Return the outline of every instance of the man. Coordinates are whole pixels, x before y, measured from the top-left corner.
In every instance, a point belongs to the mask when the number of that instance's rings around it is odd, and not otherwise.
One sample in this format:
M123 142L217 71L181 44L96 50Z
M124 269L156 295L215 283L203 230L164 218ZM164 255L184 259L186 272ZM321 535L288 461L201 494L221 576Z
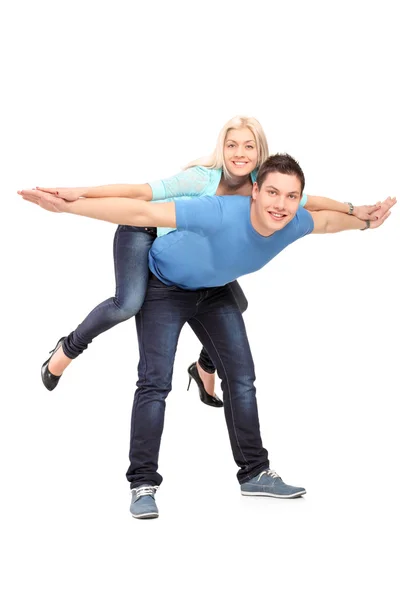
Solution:
M240 196L205 197L158 204L121 198L80 200L70 203L43 192L33 191L19 192L24 198L54 212L68 212L126 225L177 227L177 231L155 240L149 254L150 278L146 300L136 319L140 351L139 378L132 414L130 465L127 475L132 491L131 514L137 518L150 518L159 516L154 495L163 478L157 471L159 450L164 421L165 400L170 390L175 352L181 329L187 321L211 356L222 382L225 415L234 458L239 468L238 477L242 494L292 498L306 494L305 488L286 485L278 475L269 468L268 452L263 447L260 434L254 383L255 376L252 358L242 317L227 283L242 275L258 270L292 242L310 233L332 233L345 230L375 228L384 223L396 201L390 197L383 203L377 221L367 223L352 216L326 211L311 213L298 207L304 187L304 175L298 163L288 155L274 155L260 167L252 198Z

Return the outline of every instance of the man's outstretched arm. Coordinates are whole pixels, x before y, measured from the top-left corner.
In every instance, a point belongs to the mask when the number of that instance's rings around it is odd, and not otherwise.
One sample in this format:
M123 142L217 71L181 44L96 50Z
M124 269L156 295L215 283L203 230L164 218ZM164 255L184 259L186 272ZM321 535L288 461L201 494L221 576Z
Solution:
M304 207L310 212L326 210L352 215L362 220L379 220L379 211L381 204L356 206L349 203L337 201L326 197L307 195L307 201Z
M52 194L37 190L23 190L18 192L24 199L36 204L51 212L64 212L110 222L115 224L145 227L176 227L175 202L170 202L155 204L144 201L118 197L77 199L73 202L69 202Z
M368 228L368 226L372 229L379 227L390 215L390 210L396 202L396 198L388 197L381 205L379 212L379 219L368 222L361 220L356 217L337 212L325 210L315 212L311 211L310 213L314 222L314 226L313 233L321 233L319 234L334 233L349 230L362 230Z

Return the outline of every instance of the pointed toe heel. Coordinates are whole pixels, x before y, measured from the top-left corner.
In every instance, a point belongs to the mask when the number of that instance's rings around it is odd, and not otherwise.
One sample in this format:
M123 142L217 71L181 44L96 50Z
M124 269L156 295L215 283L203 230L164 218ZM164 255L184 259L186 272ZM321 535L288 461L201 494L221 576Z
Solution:
M188 367L189 381L187 390L189 390L191 383L192 379L197 383L200 399L203 403L209 406L216 407L223 407L223 403L221 399L220 400L216 394L213 396L208 394L204 387L204 385L198 372L196 363L193 363Z
M58 341L55 348L50 351L50 356L43 364L41 368L41 373L42 381L47 390L51 391L55 389L62 375L58 376L52 374L49 369L48 366L51 359L54 354L59 348L62 344L66 336L64 336Z

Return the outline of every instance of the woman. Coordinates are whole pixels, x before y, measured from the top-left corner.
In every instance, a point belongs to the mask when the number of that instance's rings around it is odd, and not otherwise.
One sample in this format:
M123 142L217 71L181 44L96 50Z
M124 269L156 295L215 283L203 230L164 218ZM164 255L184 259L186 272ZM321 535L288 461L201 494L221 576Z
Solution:
M259 122L255 118L235 117L226 123L220 132L214 152L208 159L200 159L189 164L184 171L173 177L150 184L128 185L111 185L88 188L37 188L58 195L68 201L73 201L79 198L94 198L114 196L145 200L162 201L181 196L228 195L251 195L258 168L268 157L268 147L265 134ZM144 300L148 278L148 251L157 234L164 235L171 230L163 229L118 226L114 240L114 257L116 284L115 296L106 300L93 309L81 324L66 337L61 338L42 368L42 380L48 390L54 390L65 369L88 345L97 335L137 314ZM198 386L201 400L209 406L222 407L222 401L214 394L215 368L206 351L202 349L198 362L189 366L189 386L193 377ZM353 214L361 219L369 219L376 206L355 207L350 203L342 203L326 198L304 195L300 204L310 210L333 210ZM241 311L246 311L247 301L239 285L236 281L229 284Z

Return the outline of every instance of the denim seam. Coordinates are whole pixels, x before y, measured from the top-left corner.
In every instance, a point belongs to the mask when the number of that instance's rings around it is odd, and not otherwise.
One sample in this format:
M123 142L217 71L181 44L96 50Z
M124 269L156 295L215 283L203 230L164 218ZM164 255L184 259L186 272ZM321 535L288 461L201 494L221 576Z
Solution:
M115 276L115 299L117 298L118 284L118 270L115 265L119 264L118 263L118 241L120 230L119 225L116 232L116 233L114 237L114 248L115 262L114 266ZM121 308L117 305L116 304L117 308Z
M231 394L229 382L226 371L225 366L217 349L208 331L203 323L194 317L191 318L196 321L202 326L206 333L210 341L214 348L219 359L225 374L227 385L229 397L229 401L232 419L234 433L239 450L242 455L244 461L247 467L249 466L239 442L236 429L233 411L233 408L231 400Z
M139 351L142 350L140 358L141 359L143 355L145 357L145 353L143 347L144 343L143 336L143 321L141 312L139 312L136 319L139 319L140 335L140 342ZM138 403L134 398L134 402L132 412L131 441L134 437L135 428L136 422L136 411ZM144 357L143 363L144 361L144 383L146 383L147 367L147 362Z
M140 358L144 357L143 361L144 363L144 373L143 380L144 378L144 383L147 383L147 366L146 353L144 347L143 325L143 320L141 310L138 314L139 321L140 327L140 332L141 346L140 350L142 350L142 352Z

